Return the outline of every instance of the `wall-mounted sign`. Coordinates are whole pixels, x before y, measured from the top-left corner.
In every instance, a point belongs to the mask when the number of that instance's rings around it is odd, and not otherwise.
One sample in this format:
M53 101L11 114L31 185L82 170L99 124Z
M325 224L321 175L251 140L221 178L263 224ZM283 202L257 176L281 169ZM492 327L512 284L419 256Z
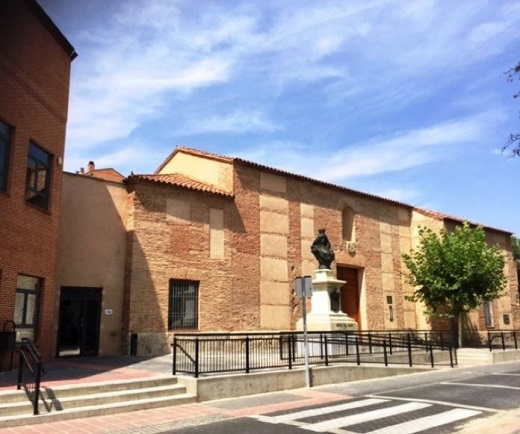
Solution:
M110 316L108 315L113 315L113 309L105 309L105 315Z

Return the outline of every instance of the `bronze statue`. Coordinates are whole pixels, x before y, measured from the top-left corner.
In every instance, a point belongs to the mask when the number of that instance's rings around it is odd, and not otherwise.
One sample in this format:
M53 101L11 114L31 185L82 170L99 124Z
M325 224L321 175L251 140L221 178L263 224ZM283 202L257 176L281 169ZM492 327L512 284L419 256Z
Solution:
M330 264L334 261L335 257L334 251L332 250L331 245L325 233L325 229L318 229L319 234L313 243L311 247L311 251L318 261L319 265L319 269L330 269Z
M330 294L331 311L335 313L341 312L340 311L340 293L336 287Z

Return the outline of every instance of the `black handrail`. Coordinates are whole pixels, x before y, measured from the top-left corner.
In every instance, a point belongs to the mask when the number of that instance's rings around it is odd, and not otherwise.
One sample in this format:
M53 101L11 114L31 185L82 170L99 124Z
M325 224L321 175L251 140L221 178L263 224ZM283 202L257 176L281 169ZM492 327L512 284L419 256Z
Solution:
M39 409L38 407L40 395L40 388L41 378L43 374L43 367L40 354L33 342L28 341L22 343L18 350L20 356L19 359L18 374L17 389L20 390L22 386L33 406L33 415L39 415Z
M227 372L242 372L249 373L257 369L282 368L292 369L303 364L305 358L303 332L276 332L230 333L175 333L173 341L173 373L183 373L195 376ZM356 332L336 331L310 331L307 337L307 345L310 350L309 359L311 364L328 366L333 363L355 363L359 365L364 363L405 364L411 366L421 364L434 366L445 363L452 367L456 364L456 347L434 339L416 339L415 335L407 332L399 335ZM443 358L437 354L443 351L450 354Z
M504 351L508 348L518 350L518 343L517 334L518 330L489 330L487 333L487 346L490 352L494 349L500 349ZM496 339L500 341L499 346L494 346L493 343Z

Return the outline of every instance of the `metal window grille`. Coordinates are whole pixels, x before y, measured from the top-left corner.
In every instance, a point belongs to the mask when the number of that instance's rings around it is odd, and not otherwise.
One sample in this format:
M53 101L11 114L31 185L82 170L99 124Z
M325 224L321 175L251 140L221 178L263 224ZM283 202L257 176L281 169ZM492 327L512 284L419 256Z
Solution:
M199 281L172 279L171 278L169 288L168 330L185 329L198 329L198 305Z

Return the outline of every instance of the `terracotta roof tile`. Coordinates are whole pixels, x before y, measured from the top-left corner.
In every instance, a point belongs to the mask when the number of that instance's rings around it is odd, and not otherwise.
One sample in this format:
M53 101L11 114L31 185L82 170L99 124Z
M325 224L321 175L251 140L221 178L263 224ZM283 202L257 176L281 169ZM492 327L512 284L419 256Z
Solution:
M118 172L112 168L105 169L98 169L87 172L80 175L85 176L106 180L104 181L121 182L126 178Z
M422 213L441 220L451 220L457 222L462 222L466 220L451 216L439 212L417 207L406 203L391 199L352 189L342 186L310 178L306 176L296 174L239 158L228 157L183 146L177 146L175 150L169 155L156 172L166 165L177 152L183 152L204 157L232 163L236 162L261 169L273 173L291 177L309 182L326 187L344 191L355 194L359 196L365 197L405 207L410 209L414 209ZM509 234L513 233L509 231L475 223L469 221L470 224L484 227L493 230Z
M234 197L231 193L225 191L211 185L200 182L189 178L181 174L155 174L151 175L143 174L133 174L126 178L130 181L134 179L147 181L162 184L172 185L205 192L222 195L228 197Z
M442 213L442 212L435 211L419 207L413 207L416 211L428 216L441 220L450 220L454 222L461 223L467 221L470 225L475 226L480 226L484 228L508 234L512 234L512 232L506 230L493 227L461 218Z

